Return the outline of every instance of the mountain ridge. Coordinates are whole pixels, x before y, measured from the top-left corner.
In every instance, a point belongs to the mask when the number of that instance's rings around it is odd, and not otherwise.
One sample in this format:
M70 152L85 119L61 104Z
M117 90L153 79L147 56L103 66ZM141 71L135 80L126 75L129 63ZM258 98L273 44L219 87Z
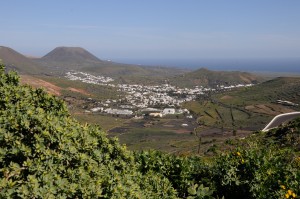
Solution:
M222 71L213 71L203 68L190 72L183 69L165 67L143 66L131 64L125 64L102 60L97 57L82 47L68 47L63 46L55 48L41 58L29 58L7 47L3 47L0 50L0 59L3 59L5 64L11 69L15 69L21 73L34 74L48 74L62 76L68 71L73 70L82 71L96 75L104 75L119 79L118 81L124 83L137 83L148 84L146 83L157 84L164 83L166 80L175 85L180 86L186 86L190 87L197 86L211 86L222 85L245 84L261 82L261 78L256 75L249 73L237 71L232 72Z

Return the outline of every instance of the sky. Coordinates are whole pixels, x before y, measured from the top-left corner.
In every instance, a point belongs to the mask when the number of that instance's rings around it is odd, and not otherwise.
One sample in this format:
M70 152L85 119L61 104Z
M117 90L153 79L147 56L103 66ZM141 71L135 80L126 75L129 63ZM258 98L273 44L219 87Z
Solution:
M0 45L10 47L23 54L40 57L58 46L79 46L86 49L101 59L122 60L186 60L209 59L246 59L259 58L263 59L294 58L300 58L300 0L294 0L170 0L25 0L1 0L0 35Z

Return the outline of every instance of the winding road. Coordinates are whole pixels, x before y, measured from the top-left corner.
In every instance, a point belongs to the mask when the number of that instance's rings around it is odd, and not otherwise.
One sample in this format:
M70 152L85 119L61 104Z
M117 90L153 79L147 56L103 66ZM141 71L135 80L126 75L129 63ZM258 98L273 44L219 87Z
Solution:
M300 117L300 112L291 112L289 113L281 114L274 117L271 121L262 131L265 132L269 131L271 129L275 128L281 124L285 122L289 121L297 117Z

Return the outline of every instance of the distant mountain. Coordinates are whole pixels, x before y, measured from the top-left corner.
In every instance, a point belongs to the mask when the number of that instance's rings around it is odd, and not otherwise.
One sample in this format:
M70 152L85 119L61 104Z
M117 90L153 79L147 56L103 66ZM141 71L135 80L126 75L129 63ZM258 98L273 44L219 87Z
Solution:
M215 71L209 70L205 68L202 68L195 71L190 72L185 74L179 75L175 77L170 79L170 83L176 85L181 86L185 86L189 87L194 86L208 86L213 87L219 85L227 85L246 84L262 82L263 78L257 75L252 74L247 72L233 71Z
M20 73L32 74L36 74L41 73L42 69L43 68L29 58L23 55L8 47L0 46L0 61L5 64L7 69L10 70L12 69L17 71Z
M64 62L72 60L75 62L100 62L102 61L86 50L80 47L58 47L56 48L41 58L45 60L59 61Z
M81 68L87 67L91 67L102 63L102 60L101 60L86 50L80 47L58 47L53 50L41 58L40 59L36 59L34 60L41 64L48 67L54 67L62 69L70 69L77 70Z
M23 74L39 74L64 75L66 71L74 70L83 71L90 73L115 77L122 79L122 82L134 83L141 82L148 78L147 82L151 81L156 82L155 77L163 77L181 74L187 71L181 69L162 67L151 67L136 65L124 64L101 60L86 50L80 47L57 47L41 58L27 57L8 47L0 46L0 61L6 65L8 70L13 69Z
M130 83L153 84L165 83L167 79L171 84L183 87L190 87L198 85L207 86L226 85L230 85L242 83L256 83L261 81L261 78L255 75L249 73L236 71L232 72L216 71L212 71L204 68L191 72L182 69L165 67L143 66L131 64L124 64L101 60L86 50L80 47L58 47L53 50L41 58L32 58L26 57L8 47L0 47L0 58L4 64L6 64L8 69L14 69L23 74L42 74L42 73L54 75L64 76L66 71L75 70L81 71L97 75L103 75L112 77L120 83Z
M145 80L144 77L162 77L176 75L186 72L185 70L173 68L161 67L151 67L136 65L117 63L109 61L105 61L98 58L86 50L80 47L58 47L39 59L34 59L34 61L42 65L47 68L58 71L78 70L90 73L109 76L114 77L122 77L122 82L137 82Z

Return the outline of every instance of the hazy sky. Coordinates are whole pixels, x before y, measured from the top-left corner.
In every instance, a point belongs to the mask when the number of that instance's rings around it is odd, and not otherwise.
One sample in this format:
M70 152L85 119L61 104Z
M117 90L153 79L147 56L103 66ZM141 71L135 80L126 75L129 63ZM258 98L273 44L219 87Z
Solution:
M279 58L300 57L300 0L294 0L47 0L2 0L1 4L0 33L0 45L8 46L24 54L38 56L42 56L58 46L81 46L100 58L107 59L125 58L132 59L191 59L214 58Z

